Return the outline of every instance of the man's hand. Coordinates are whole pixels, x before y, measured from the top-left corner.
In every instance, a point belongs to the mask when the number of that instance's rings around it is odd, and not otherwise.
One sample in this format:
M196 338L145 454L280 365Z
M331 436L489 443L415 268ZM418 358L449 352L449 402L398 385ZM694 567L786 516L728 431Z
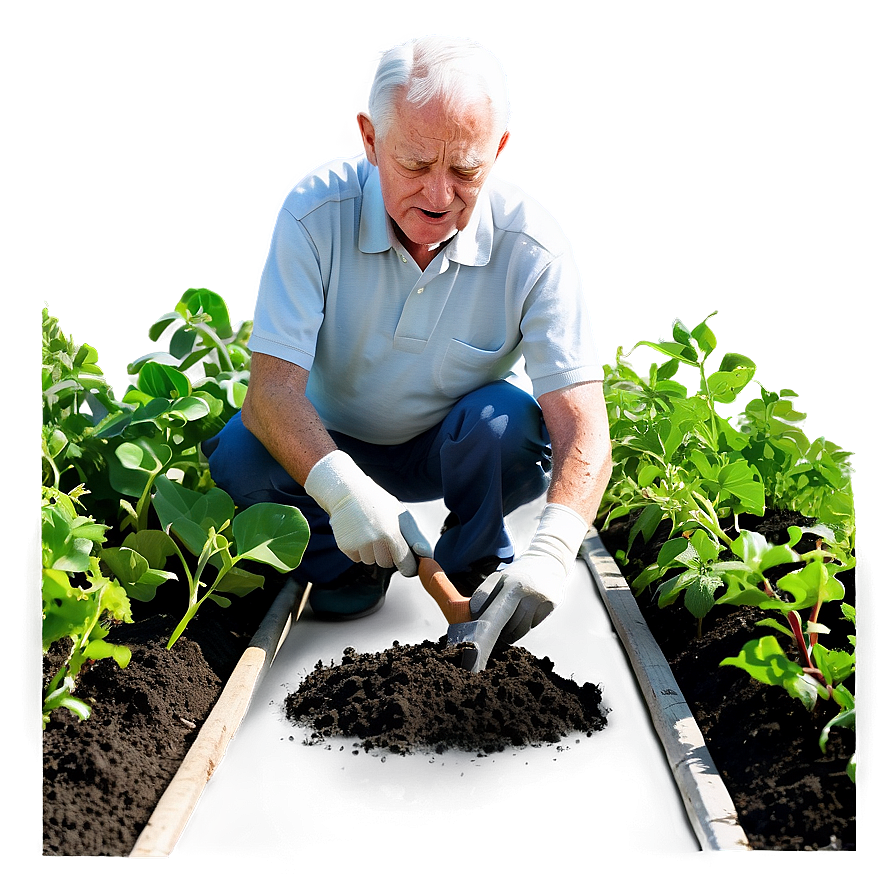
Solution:
M306 479L305 490L328 514L338 547L353 561L388 568L395 566L406 577L416 575L417 562L411 549L416 539L408 529L410 515L401 503L364 473L346 453L337 450L328 454L314 465ZM403 527L410 537L403 535ZM417 531L420 541L426 543ZM405 515L402 525L399 518Z
M561 601L565 593L566 583L589 525L576 512L561 504L548 504L543 511L538 528L527 550L508 566L490 575L471 598L470 608L473 619L503 616L510 613L509 621L503 627L500 640L507 643L513 643L546 618Z

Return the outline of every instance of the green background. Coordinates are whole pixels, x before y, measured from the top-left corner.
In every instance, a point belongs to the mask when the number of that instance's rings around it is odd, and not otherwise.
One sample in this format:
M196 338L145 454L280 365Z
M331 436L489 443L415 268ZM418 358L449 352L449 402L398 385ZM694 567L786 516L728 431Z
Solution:
M860 839L891 831L894 424L894 10L892 2L359 3L243 2L19 2L2 0L2 536L6 763L30 764L22 741L10 736L14 713L30 705L11 690L18 669L30 670L35 659L19 633L32 630L40 303L46 302L76 340L97 346L107 376L123 385L125 363L145 348L145 327L190 285L206 285L224 294L238 317L251 317L256 285L278 206L295 178L318 160L359 150L354 120L380 49L423 30L469 33L494 47L509 68L514 100L514 135L498 171L520 181L558 214L577 245L604 359L643 337L656 338L677 315L691 324L713 312L722 347L752 354L766 386L796 388L811 431L854 452L858 512L864 691L868 723L884 735L862 747L877 784L868 806L887 814L861 830ZM646 889L655 869L643 867L634 889Z

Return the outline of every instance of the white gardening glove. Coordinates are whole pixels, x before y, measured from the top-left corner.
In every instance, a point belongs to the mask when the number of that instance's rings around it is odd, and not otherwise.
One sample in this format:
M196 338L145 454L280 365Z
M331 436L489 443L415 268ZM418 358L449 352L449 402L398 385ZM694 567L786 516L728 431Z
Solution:
M305 482L305 491L327 512L338 547L353 561L388 568L395 566L404 577L416 575L417 563L410 545L417 547L418 555L424 556L426 543L403 504L367 476L345 452L337 450L325 456L313 466Z
M588 524L578 513L561 504L547 504L542 513L538 527L527 550L505 568L490 575L471 598L470 609L473 620L510 613L509 605L513 607L512 614L499 635L502 642L513 643L546 618L561 601L565 593L567 581L588 528Z

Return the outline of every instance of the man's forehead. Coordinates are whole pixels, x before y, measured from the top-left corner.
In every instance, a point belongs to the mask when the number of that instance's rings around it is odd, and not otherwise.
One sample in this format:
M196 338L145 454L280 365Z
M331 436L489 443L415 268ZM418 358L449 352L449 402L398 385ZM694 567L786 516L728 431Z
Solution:
M424 146L433 142L438 142L469 146L488 142L494 129L494 122L490 108L485 101L473 104L451 103L438 99L432 100L423 106L415 106L400 98L396 105L395 128L399 142L411 145Z

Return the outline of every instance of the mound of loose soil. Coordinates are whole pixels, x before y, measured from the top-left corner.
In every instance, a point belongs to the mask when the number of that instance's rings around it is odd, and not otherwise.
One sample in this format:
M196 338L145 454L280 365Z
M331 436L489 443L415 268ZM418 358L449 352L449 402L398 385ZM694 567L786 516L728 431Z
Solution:
M660 609L647 592L636 598L646 622L660 646L706 740L707 746L737 809L740 822L753 849L778 850L856 849L856 786L846 774L846 765L856 746L856 732L839 727L832 729L826 752L819 749L819 734L827 721L840 710L832 701L819 701L812 714L781 688L760 684L739 668L718 665L724 658L737 655L746 642L769 634L771 630L756 624L769 614L756 608L716 606L704 620L702 637L697 637L696 621L681 602ZM770 542L785 542L787 525L802 525L810 522L795 514L769 513L763 521L741 519L743 527L761 531ZM639 542L630 554L633 571L622 570L630 582L644 565L654 561L665 536L661 530L648 546ZM824 644L849 650L836 603L824 606L818 620L832 629ZM600 534L610 554L626 544L628 527L623 520ZM847 602L856 605L853 573L839 575L847 589ZM778 639L785 651L791 647L783 636ZM854 678L846 683L854 692Z
M460 649L447 646L443 638L438 644L430 641L412 645L394 644L386 651L362 655L347 647L340 665L319 663L286 702L287 717L313 731L306 743L316 743L330 736L357 737L365 750L380 749L402 754L454 748L486 754L512 747L557 743L563 736L579 731L587 736L606 727L606 716L599 687L591 683L578 684L555 673L551 659L539 659L516 645L493 653L486 669L475 675L460 668Z

